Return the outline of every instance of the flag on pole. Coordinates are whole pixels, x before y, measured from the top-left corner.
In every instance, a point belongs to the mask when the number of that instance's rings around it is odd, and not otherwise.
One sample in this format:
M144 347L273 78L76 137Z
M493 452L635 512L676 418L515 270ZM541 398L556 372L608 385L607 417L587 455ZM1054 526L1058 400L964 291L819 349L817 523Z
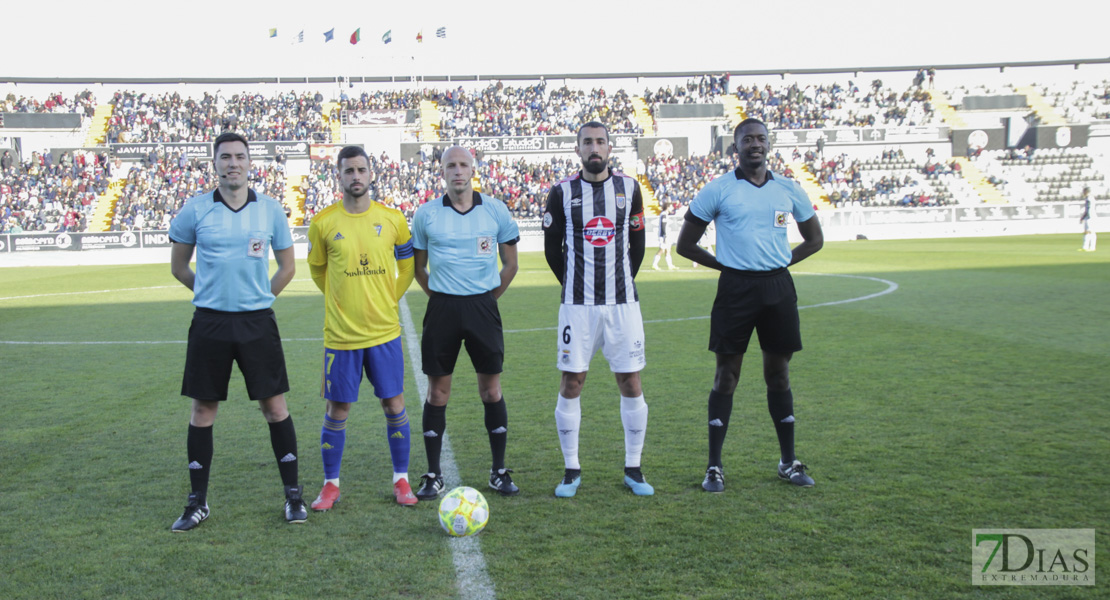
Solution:
M382 40L383 44L388 44L392 41L391 36L391 30L387 30L382 36Z
M269 31L269 38L273 38L277 37L277 29L275 28L270 28Z
M334 28L332 28L332 29L326 32L324 32L325 39L325 43L328 42L332 41L334 37Z
M420 30L416 36L416 39L417 43L422 43L423 39L423 37L422 30Z
M442 39L446 38L446 27L439 27L436 31L436 37Z
M350 39L350 44L354 45L358 43L361 39L360 34L361 29L359 27L351 34Z

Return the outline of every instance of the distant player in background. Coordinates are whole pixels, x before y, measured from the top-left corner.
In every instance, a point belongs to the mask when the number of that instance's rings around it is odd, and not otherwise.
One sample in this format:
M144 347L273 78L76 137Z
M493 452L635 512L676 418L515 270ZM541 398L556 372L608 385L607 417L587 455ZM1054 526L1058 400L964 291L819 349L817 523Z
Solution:
M445 490L440 461L454 368L463 342L476 372L492 457L489 487L506 496L520 493L505 465L508 417L500 381L505 351L502 324L496 300L505 292L518 271L517 248L520 233L504 202L473 190L474 158L466 148L452 146L443 153L441 162L447 193L420 206L413 217L412 226L416 279L429 298L423 322L421 348L423 372L428 376L429 390L423 409L423 432L429 467L415 496L421 500L433 500Z
M560 300L556 367L562 371L555 420L565 464L564 478L555 488L556 497L574 497L581 482L578 445L581 416L580 397L592 357L600 347L615 376L621 397L620 412L625 434L624 483L637 495L651 495L655 492L642 475L641 460L649 409L644 399L640 373L646 365L643 324L634 279L644 258L646 238L641 191L636 179L609 169L609 158L612 148L605 125L592 120L578 129L576 151L583 165L581 172L556 184L549 192L543 222L546 261L562 287Z
M711 254L715 254L716 238L716 225L712 222L708 224L705 232L698 242L699 246ZM692 267L697 269L698 263L696 262L692 262Z
M773 175L766 166L770 143L767 128L761 121L749 118L741 122L733 132L741 166L707 184L692 201L677 243L678 254L722 272L712 310L709 349L716 354L716 371L708 402L709 458L703 488L712 493L725 491L721 455L743 359L753 330L757 333L763 356L763 373L767 391L767 401L780 446L779 477L798 486L809 487L815 484L795 456L793 396L789 376L789 362L794 352L802 350L796 290L787 267L815 254L823 245L823 233L810 199L795 181ZM717 222L717 256L697 246L710 222ZM792 215L804 241L791 250L786 232Z
M1083 226L1084 232L1082 251L1088 251L1092 252L1096 250L1097 242L1097 235L1093 225L1094 215L1094 207L1090 189L1089 187L1084 187L1083 192L1083 201L1082 212L1080 218L1080 222Z
M671 253L671 248L674 244L673 237L673 233L668 233L669 220L672 213L669 206L662 209L658 218L657 230L658 242L658 250L654 258L652 266L653 270L659 270L659 259L664 257L669 270L675 270Z
M393 466L393 490L397 503L414 506L417 502L408 481L410 430L404 403L404 363L397 303L414 279L411 236L403 213L371 200L369 192L372 174L368 155L359 146L346 146L335 158L343 200L321 210L310 223L308 263L314 283L324 292L325 306L323 380L322 393L327 405L321 435L321 451L326 482L311 507L317 511L327 511L340 499L340 468L346 440L346 424L352 402L357 402L364 371L385 413L387 439Z
M213 452L213 427L220 401L226 400L233 361L237 364L244 377L249 398L257 400L270 431L271 443L285 489L285 517L288 523L302 523L308 518L299 485L296 434L284 395L289 389L283 350L271 303L294 277L295 263L292 237L280 202L250 189L248 177L251 167L248 143L242 136L229 132L215 138L213 152L219 188L188 200L170 225L172 275L193 292L195 311L189 331L181 394L193 399L187 442L191 489L183 515L170 527L173 532L189 531L208 517L207 490ZM271 279L268 274L271 248L279 268ZM189 266L195 249L197 260L196 273Z

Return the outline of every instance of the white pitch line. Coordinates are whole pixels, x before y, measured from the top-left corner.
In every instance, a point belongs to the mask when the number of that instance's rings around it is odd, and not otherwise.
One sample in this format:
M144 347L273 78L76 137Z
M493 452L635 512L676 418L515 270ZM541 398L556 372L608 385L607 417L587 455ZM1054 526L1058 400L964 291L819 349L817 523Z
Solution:
M848 299L799 306L799 310L804 309L852 303L877 298L897 291L899 286L896 282L869 276L819 273L795 273L799 275L807 275L839 277L868 280L886 284L888 288L872 294ZM185 344L186 340L142 341L8 341L0 340L0 345L140 345ZM645 320L645 324L678 322L710 319L709 314L693 317ZM510 334L545 331L556 331L557 327L533 328L504 330L504 334ZM321 342L323 338L283 338L281 342ZM99 293L130 290L102 290L94 292L74 292L66 294ZM418 364L419 355L414 355L413 364ZM131 288L131 290L153 289L159 288ZM420 395L424 396L426 390L422 390ZM63 294L46 294L45 296ZM172 286L158 286L163 288Z
M4 297L0 297L0 301L50 297L61 296L91 294L98 294L120 292L148 290L183 287L179 285L175 286L171 285L169 286L157 286L133 288L128 288L101 290L93 290L73 292L63 292L18 296Z
M794 273L798 275L808 275L840 277L868 280L886 284L887 288L879 292L859 297L808 305L798 306L799 310L803 309L851 303L876 298L896 291L900 287L897 283L876 277L853 275L817 273ZM644 320L644 324L679 322L695 320L701 320L710 319L709 315L689 317L664 319ZM505 334L544 331L556 331L558 327L547 327L545 328L536 328L509 330L504 330Z
M63 292L18 296L0 297L0 301L39 298L61 296L91 294L95 294L162 289L179 288L184 288L180 285L153 286L132 288L125 288L101 290L91 290L72 292ZM292 279L290 283L297 282L312 281L310 278Z
M459 598L465 599L494 600L496 596L493 583L490 578L477 536L449 538L458 585ZM403 296L399 303L402 323L412 371L418 388L420 406L427 397L428 384L427 377L417 365L421 364L419 349L420 344L406 298ZM441 463L445 486L449 490L462 484L448 437L445 431L442 442Z

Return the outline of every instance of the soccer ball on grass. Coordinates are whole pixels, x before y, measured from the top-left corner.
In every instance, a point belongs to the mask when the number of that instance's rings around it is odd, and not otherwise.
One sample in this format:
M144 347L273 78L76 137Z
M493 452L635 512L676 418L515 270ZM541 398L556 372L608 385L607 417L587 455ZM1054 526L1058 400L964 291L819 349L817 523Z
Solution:
M440 503L438 513L439 522L445 531L453 537L461 537L477 534L485 527L489 519L489 509L486 501L482 494L473 488L462 486L454 489L447 493Z

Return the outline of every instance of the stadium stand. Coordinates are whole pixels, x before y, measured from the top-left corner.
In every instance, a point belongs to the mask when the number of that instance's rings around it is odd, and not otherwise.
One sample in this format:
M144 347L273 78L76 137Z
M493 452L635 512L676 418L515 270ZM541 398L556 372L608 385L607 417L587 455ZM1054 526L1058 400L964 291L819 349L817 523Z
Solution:
M941 158L893 143L813 149L814 133L842 128L979 127L985 116L960 106L967 96L1024 96L1031 123L1058 126L1082 124L1105 128L1110 117L1110 82L1105 80L1039 83L995 81L937 88L921 71L917 77L859 83L845 74L773 81L708 74L644 88L642 96L631 96L618 84L594 86L552 80L460 85L444 89L399 85L393 87L277 90L277 85L225 92L208 88L117 90L102 86L111 99L100 105L91 91L8 94L0 103L0 113L77 113L85 125L70 146L99 150L60 150L57 159L45 149L8 165L0 182L0 231L99 231L163 227L185 198L212 187L212 169L206 158L189 158L160 146L137 163L106 159L117 143L207 142L226 129L238 130L253 141L299 141L340 144L366 123L350 123L349 111L413 109L418 117L394 137L425 144L416 158L401 160L379 150L372 154L375 198L410 215L420 203L443 193L437 160L446 140L481 137L571 135L587 120L602 120L613 134L675 135L673 123L662 134L658 109L662 104L721 104L726 116L716 126L724 135L749 115L766 121L773 131L804 130L794 146L772 156L772 170L797 179L821 211L844 207L905 207L1077 201L1086 186L1099 198L1108 197L1105 154L1089 148L969 149L966 158L942 147ZM539 216L550 184L577 171L577 158L565 151L561 155L477 155L477 187L504 200L519 219ZM640 157L637 174L649 213L688 203L708 180L736 167L735 157L719 146L717 151ZM258 160L251 175L256 188L285 202L293 225L308 224L313 214L339 197L331 162L300 157Z

